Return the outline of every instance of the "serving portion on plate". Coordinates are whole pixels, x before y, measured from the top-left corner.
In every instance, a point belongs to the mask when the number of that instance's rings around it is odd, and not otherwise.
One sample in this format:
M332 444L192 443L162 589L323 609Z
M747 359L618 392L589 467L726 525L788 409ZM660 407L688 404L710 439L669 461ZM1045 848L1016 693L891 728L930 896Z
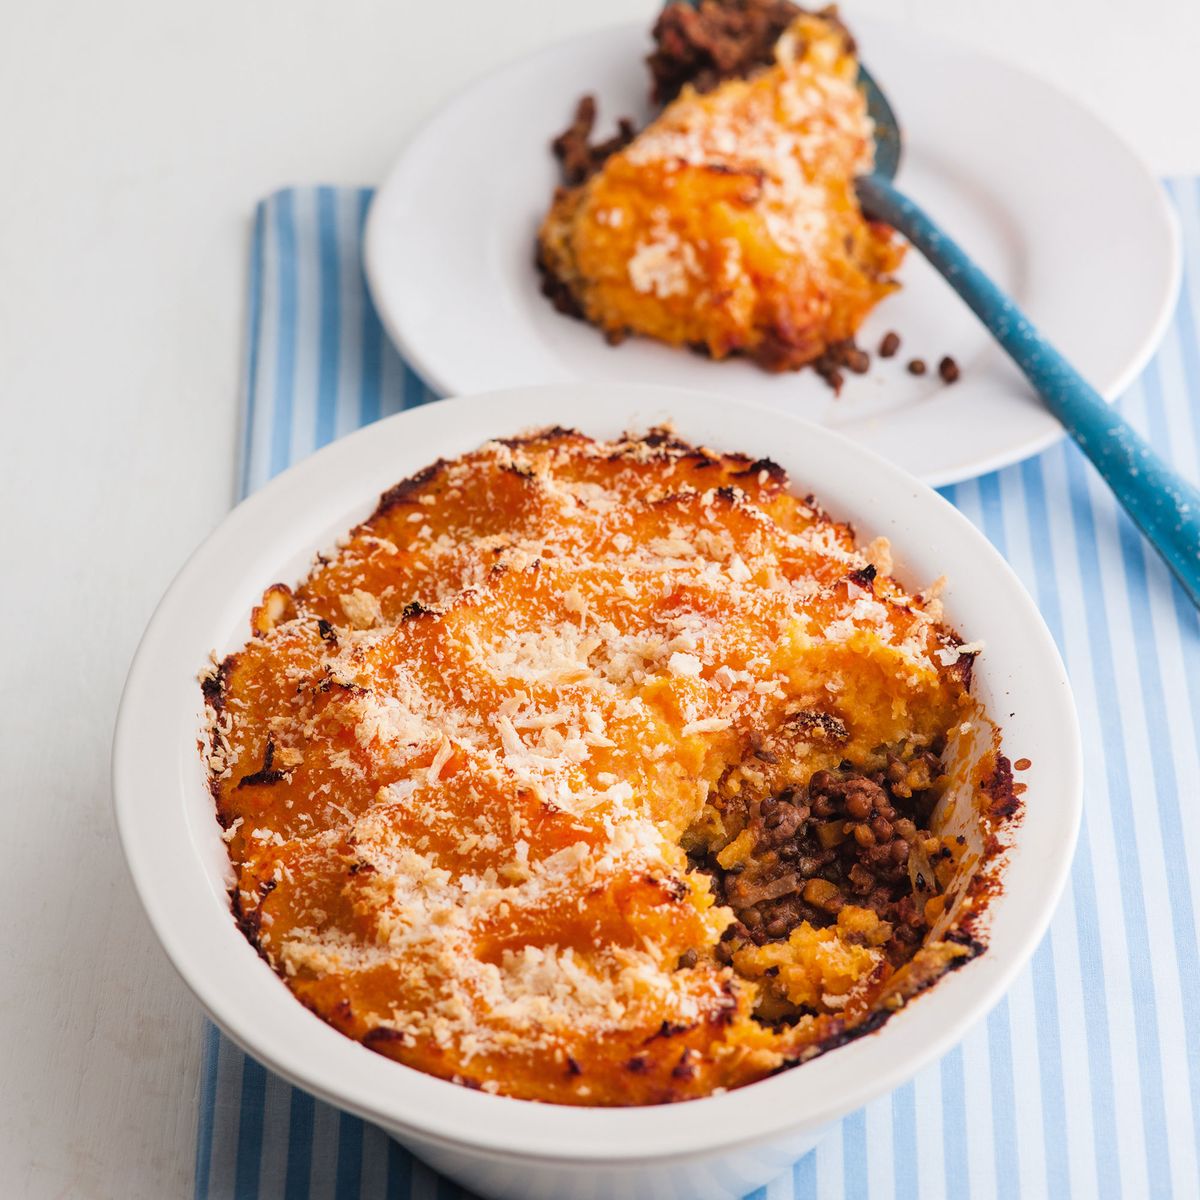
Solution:
M130 671L113 748L113 781L121 839L140 898L170 958L217 1024L259 1061L310 1092L378 1123L441 1170L482 1194L535 1200L651 1194L692 1199L745 1195L811 1148L831 1121L901 1083L952 1045L996 1000L1036 947L1067 874L1080 810L1080 752L1069 688L1052 639L1011 571L975 528L934 493L841 437L773 411L673 389L573 385L485 395L415 408L329 445L246 500L190 559L155 613ZM1015 823L1003 756L1011 746L1022 814ZM488 441L550 426L532 442ZM675 434L623 438L673 421Z
M814 364L837 391L843 380L838 368L848 361L865 370L869 357L852 343L863 318L890 291L904 250L888 226L864 219L855 195L855 177L871 170L874 140L850 35L832 14L810 15L784 0L756 0L738 5L710 0L697 10L681 2L667 6L655 26L655 96L668 104L647 128L595 148L588 143L594 100L582 98L574 126L554 143L564 165L564 180L539 231L537 259L545 291L562 311L598 326L611 344L637 334L721 360L739 354L772 372Z
M871 21L854 22L855 50L829 18L793 15L790 3L725 4L780 15L759 37L731 37L705 58L698 37L659 29L657 101L651 99L649 23L599 32L551 48L486 77L438 114L408 147L374 199L364 257L371 291L384 323L406 358L436 391L457 394L529 382L598 381L670 383L764 403L838 429L933 484L953 482L1022 458L1049 445L1062 431L943 279L915 254L898 266L899 248L878 226L862 223L848 180L869 158L859 96L848 77L860 58L887 93L906 130L900 181L1110 400L1135 377L1162 333L1179 282L1175 221L1154 178L1107 128L1047 84L954 45ZM565 320L539 292L546 280L560 308L582 314L614 340L636 333L614 348L589 324ZM560 142L567 190L556 202L550 198L564 178L549 148L575 113L576 134ZM866 359L897 333L902 352ZM834 390L813 372L770 372L812 361ZM841 250L821 238L834 230L849 238ZM542 275L533 261L540 230ZM578 110L583 89L595 100Z
M230 895L242 930L300 999L336 1028L389 1057L463 1084L520 1098L599 1106L684 1100L755 1081L871 1029L946 972L984 950L983 925L1019 792L995 726L969 692L978 643L966 644L942 619L936 592L914 593L892 577L888 543L857 547L853 532L798 495L776 462L689 445L662 428L605 442L558 427L501 439L451 461L440 460L387 490L369 519L319 555L301 584L271 586L253 612L251 640L205 675L210 780L237 879Z

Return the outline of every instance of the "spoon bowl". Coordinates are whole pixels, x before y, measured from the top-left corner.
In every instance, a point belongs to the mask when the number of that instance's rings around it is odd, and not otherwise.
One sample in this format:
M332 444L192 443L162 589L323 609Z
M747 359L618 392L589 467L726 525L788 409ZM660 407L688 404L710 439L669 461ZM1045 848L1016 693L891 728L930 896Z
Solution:
M868 113L874 125L874 164L873 173L889 181L894 180L899 170L903 147L903 137L899 122L885 94L869 71L860 64L858 80L867 102Z

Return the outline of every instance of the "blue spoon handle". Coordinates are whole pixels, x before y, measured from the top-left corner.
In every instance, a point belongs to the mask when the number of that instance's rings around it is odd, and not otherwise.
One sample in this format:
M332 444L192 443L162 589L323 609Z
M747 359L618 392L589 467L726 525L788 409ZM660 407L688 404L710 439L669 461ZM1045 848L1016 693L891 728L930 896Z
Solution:
M913 202L875 174L858 180L859 196L865 211L893 226L917 247L972 309L1030 381L1046 405L1099 471L1126 511L1174 573L1195 605L1200 608L1200 492L1168 467L1146 442L1039 333L1011 299Z

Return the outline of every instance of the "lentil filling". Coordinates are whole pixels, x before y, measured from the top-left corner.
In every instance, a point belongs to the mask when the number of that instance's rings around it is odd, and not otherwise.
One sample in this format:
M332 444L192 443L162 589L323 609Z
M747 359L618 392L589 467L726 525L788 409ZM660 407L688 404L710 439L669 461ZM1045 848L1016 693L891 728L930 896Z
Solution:
M750 856L723 866L713 849L695 845L689 856L695 868L711 876L714 896L736 914L716 950L717 961L733 966L740 950L786 940L803 922L818 930L834 925L847 905L872 911L880 923L872 929L893 967L909 960L943 906L933 862L951 855L927 827L942 777L942 765L936 753L924 751L907 759L896 753L887 753L885 766L866 774L848 766L815 772L806 788L788 789L752 802L716 802L724 818L745 834ZM789 1006L768 990L760 1009L776 1019L789 1014Z

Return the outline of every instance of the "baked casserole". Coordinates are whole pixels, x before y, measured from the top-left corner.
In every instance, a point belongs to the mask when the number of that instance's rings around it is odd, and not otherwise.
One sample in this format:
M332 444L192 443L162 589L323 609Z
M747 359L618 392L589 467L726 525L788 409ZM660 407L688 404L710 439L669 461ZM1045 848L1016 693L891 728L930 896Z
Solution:
M588 1105L646 1104L691 1098L749 1083L873 1029L917 992L982 949L978 922L994 883L991 868L1016 801L996 730L969 694L975 653L944 622L934 594L910 594L893 578L886 544L858 547L852 530L796 496L775 463L686 445L665 429L608 443L550 428L435 464L400 484L298 586L273 585L252 614L252 638L205 673L210 781L234 873L232 909L246 935L301 1002L339 1030L391 1059L462 1084L525 1099Z

